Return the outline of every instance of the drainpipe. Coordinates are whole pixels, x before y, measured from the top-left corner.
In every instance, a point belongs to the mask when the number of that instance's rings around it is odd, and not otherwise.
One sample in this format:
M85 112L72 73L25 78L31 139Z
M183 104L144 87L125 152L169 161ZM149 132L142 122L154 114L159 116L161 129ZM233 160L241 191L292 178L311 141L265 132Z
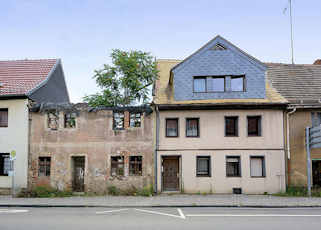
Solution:
M154 161L155 177L155 185L154 192L157 193L158 187L158 156L157 152L159 148L159 120L160 122L159 115L159 110L157 105L155 105L156 113L156 141L154 157Z
M290 116L291 115L296 112L296 111L297 108L295 106L292 110L292 111L287 112L286 115L287 131L286 129L287 143L287 160L289 160L291 155L290 150L290 129L289 124L290 124L289 120ZM288 163L286 164L287 166L287 182L288 186L290 182L289 172L290 174L290 169Z

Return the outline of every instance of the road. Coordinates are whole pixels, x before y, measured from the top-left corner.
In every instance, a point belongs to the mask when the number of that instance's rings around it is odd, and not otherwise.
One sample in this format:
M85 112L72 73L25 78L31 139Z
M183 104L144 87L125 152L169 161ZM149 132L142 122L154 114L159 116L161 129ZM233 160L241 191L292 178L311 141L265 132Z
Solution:
M221 230L226 229L267 230L276 229L288 230L305 229L321 229L321 208L301 208L273 209L241 208L176 208L171 208L0 208L0 229L3 230L52 230L74 230L119 229L143 230L170 229L191 229L195 230L204 229L217 229Z

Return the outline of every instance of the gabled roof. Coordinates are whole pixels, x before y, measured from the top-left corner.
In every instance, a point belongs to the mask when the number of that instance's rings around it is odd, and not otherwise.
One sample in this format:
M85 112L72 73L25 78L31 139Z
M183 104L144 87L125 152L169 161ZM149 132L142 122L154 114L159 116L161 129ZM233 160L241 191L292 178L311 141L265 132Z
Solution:
M51 74L54 70L60 61L59 59L41 59L39 60L20 60L4 61L0 61L0 97L23 96L27 96L46 83L49 79Z
M321 100L321 65L303 64L294 64L272 63L265 63L268 67L267 74L267 78L271 85L284 97L292 104L319 104Z

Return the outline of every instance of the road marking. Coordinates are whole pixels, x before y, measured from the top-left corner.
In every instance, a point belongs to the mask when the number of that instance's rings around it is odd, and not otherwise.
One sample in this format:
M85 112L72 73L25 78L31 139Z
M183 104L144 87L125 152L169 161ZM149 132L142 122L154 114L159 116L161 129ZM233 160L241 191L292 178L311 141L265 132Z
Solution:
M30 211L28 210L21 210L7 209L0 209L0 213L25 213Z
M286 214L189 214L185 216L192 217L321 217L321 215L306 215Z
M165 213L154 211L147 210L141 209L134 209L137 211L144 212L148 213L161 215L173 217L177 218L184 219L186 218L181 209L177 209L180 215L176 215Z
M129 210L127 209L117 209L119 210L115 210L103 211L96 212L96 214L112 213L113 212L119 212Z

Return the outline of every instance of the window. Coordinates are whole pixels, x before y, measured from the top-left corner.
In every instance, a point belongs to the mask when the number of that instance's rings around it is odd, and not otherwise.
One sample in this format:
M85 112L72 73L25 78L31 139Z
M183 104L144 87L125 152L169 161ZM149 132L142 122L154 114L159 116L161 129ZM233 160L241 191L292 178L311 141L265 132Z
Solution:
M166 120L166 137L178 137L178 118L169 118L167 119Z
M248 121L248 136L261 136L261 116L249 116L247 117Z
M194 77L194 92L206 92L206 77Z
M130 113L130 127L141 127L141 113Z
M124 176L124 156L112 156L111 159L111 176Z
M210 161L210 156L197 156L197 164L196 166L197 176L202 177L210 177L211 175L210 170L211 172Z
M50 128L52 130L57 130L59 126L59 113L55 111L51 111L47 113L48 117L48 128Z
M250 159L250 171L251 177L265 177L265 161L263 156L251 156Z
M124 129L124 113L122 112L114 112L113 115L113 125L114 129Z
M245 91L244 83L245 81L245 77L243 76L235 76L231 77L231 91Z
M207 91L210 92L224 92L225 90L225 77L208 77Z
M134 176L141 176L142 174L142 156L130 156L129 163L129 175Z
M238 117L236 116L232 116L234 117L225 117L225 136L229 137L233 137L238 136Z
M311 113L312 127L319 126L321 123L321 113L319 112L313 112Z
M241 175L240 158L239 156L227 156L226 159L226 176L229 177L240 177Z
M187 118L186 121L186 137L199 137L199 118Z
M76 113L66 113L64 116L64 127L67 128L75 128L76 126Z
M8 127L8 109L0 109L0 127Z
M38 174L39 178L41 176L50 176L51 159L51 157L39 157L39 167Z
M10 171L11 167L11 165L9 153L0 153L0 176L8 176L8 172Z

